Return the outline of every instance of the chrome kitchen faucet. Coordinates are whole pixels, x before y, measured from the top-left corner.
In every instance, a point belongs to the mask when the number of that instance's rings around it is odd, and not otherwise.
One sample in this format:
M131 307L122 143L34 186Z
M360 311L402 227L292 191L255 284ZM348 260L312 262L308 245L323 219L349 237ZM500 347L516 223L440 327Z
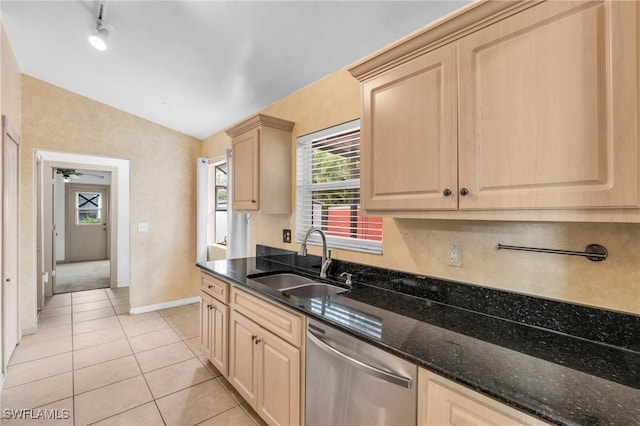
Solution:
M322 261L320 274L320 278L327 278L327 271L332 261L331 258L331 253L329 250L329 254L327 257L327 246L326 237L324 233L320 228L316 227L311 227L306 233L304 237L300 248L298 252L299 256L307 256L307 240L312 232L317 232L320 234L322 241Z

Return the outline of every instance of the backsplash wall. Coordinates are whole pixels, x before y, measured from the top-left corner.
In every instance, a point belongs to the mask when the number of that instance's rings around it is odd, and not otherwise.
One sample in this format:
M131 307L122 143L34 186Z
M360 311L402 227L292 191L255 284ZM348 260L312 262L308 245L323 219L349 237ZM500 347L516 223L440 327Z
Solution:
M333 249L334 258L447 279L471 283L499 289L631 313L640 314L640 224L472 221L460 220L435 220L385 219L383 255L373 255ZM296 122L292 137L292 156L294 164L292 178L295 182L295 141L299 136L360 117L360 85L346 70L341 70L275 103L259 112ZM250 232L249 248L259 244L296 251L298 244L282 244L282 228L295 229L295 213L291 215L254 215L249 222ZM497 243L581 251L588 243L600 243L609 250L609 258L603 262L591 262L583 258L548 254L496 250ZM211 156L230 146L230 139L222 131L205 140L202 155ZM447 266L448 246L452 242L462 247L462 268ZM309 253L320 254L319 247L309 246ZM295 207L295 184L292 190Z

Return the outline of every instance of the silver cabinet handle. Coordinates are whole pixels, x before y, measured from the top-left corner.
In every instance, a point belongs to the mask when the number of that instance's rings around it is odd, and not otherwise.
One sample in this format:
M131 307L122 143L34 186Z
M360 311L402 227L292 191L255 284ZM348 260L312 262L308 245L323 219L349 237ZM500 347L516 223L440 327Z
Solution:
M394 384L410 389L412 388L413 380L408 378L391 373L357 360L331 346L310 330L308 330L307 337L321 349L332 355L342 359L355 368L368 374Z

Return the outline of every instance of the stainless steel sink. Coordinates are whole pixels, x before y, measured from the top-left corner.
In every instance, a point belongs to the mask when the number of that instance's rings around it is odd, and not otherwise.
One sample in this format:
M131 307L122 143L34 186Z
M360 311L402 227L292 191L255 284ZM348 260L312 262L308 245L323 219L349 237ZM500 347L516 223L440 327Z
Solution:
M313 280L299 275L288 273L280 273L276 274L252 278L250 275L249 278L264 285L266 285L272 288L279 290L286 288L289 288L314 282Z
M347 291L347 289L331 285L330 284L313 282L314 283L305 284L294 287L280 289L283 294L303 298L325 297L328 296L342 293Z
M256 277L248 276L252 280L277 290L284 294L301 298L305 298L324 297L341 293L348 291L347 289L329 284L315 281L309 278L291 273L277 273L275 274Z

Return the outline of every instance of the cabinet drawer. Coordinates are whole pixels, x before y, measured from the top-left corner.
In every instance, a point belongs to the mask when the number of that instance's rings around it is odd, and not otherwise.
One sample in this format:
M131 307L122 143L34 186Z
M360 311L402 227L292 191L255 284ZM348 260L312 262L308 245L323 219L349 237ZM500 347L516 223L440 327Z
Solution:
M204 273L202 273L201 280L201 290L209 294L225 304L229 304L229 284L226 282Z
M231 292L231 303L234 309L264 328L281 338L299 348L302 343L302 333L303 323L302 318L298 315L285 310L269 302L232 287Z

